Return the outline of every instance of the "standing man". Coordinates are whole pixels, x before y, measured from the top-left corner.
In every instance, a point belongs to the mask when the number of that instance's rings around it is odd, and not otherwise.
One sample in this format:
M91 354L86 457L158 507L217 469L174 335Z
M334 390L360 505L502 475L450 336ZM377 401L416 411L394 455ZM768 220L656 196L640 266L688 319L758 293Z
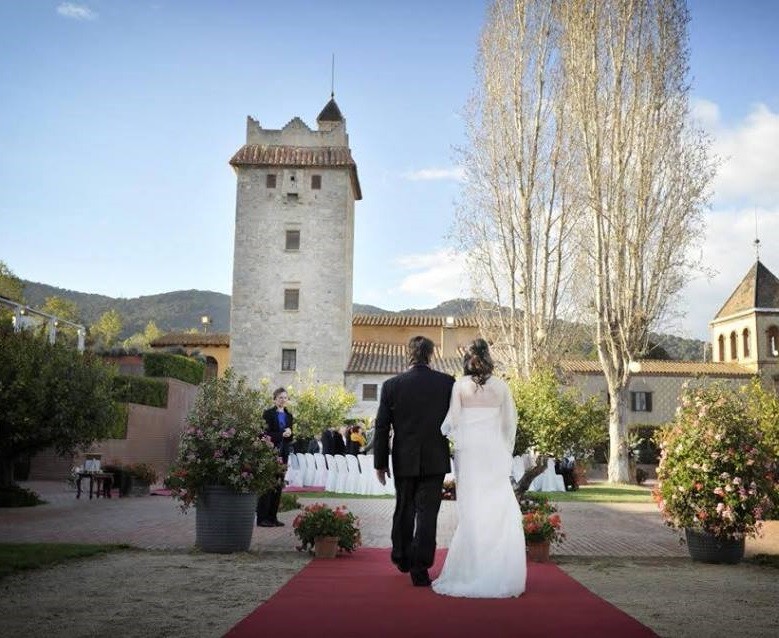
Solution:
M414 586L429 586L431 582L427 569L433 565L436 543L437 518L440 507L444 475L450 471L449 443L439 430L448 412L454 377L433 370L428 366L435 348L433 342L426 337L418 336L411 339L408 345L410 369L384 382L376 420L374 442L374 464L379 482L384 485L389 471L390 433L392 429L392 461L396 494L396 503L391 533L392 543L391 559L401 572L409 572Z
M285 388L281 387L274 390L273 395L274 406L263 412L263 418L266 424L265 431L272 440L283 463L287 463L293 439L293 416L287 409L288 395ZM284 523L277 519L283 485L283 480L280 481L277 487L259 496L256 510L257 520L257 526L266 527L284 526Z

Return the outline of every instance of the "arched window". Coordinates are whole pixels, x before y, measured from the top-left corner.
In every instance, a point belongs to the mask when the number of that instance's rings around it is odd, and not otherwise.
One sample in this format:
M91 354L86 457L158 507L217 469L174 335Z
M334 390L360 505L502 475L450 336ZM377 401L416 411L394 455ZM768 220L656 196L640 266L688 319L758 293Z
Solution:
M776 326L770 326L766 332L767 336L768 356L773 357L779 357L779 328Z
M750 355L750 332L748 328L745 328L742 333L743 346L742 347L744 358L748 358Z
M725 339L724 335L720 335L718 339L718 347L719 361L721 362L725 361Z
M731 360L738 360L737 345L737 336L735 331L733 331L730 336L730 356Z

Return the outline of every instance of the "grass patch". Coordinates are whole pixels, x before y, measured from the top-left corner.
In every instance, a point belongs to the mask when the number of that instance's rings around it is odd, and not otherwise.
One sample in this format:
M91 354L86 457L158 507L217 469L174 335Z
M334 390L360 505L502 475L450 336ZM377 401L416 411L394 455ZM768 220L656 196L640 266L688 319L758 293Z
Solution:
M633 502L652 503L651 491L647 488L631 485L613 485L595 484L581 486L578 490L565 492L541 493L555 503L564 502L615 502L620 503Z
M19 571L37 569L61 563L70 560L105 554L114 551L129 549L129 545L56 544L42 543L29 543L27 544L0 544L0 579Z

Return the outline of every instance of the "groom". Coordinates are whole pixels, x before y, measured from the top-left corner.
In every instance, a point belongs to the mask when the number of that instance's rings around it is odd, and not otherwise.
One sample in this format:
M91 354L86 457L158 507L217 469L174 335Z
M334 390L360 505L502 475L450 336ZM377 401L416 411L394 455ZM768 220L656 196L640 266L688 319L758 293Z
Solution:
M391 533L392 543L391 559L401 572L410 572L412 583L416 586L427 586L431 584L427 569L433 564L436 545L436 529L444 475L450 471L450 459L448 441L439 430L447 413L454 380L452 376L433 370L428 366L435 348L433 342L426 337L418 336L411 339L407 347L411 366L407 371L389 379L382 386L380 403L376 419L374 442L374 464L378 479L383 486L389 472L390 432L392 428L392 463L396 493L396 503Z

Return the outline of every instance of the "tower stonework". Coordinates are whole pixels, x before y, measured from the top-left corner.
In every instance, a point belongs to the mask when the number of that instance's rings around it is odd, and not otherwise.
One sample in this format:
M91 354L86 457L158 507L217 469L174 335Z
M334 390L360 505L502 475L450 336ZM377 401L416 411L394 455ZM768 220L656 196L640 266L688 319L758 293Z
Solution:
M345 122L333 98L317 117L318 130L312 130L297 116L280 130L263 129L252 117L247 118L246 144L229 160L237 176L236 214L231 311L231 366L254 386L264 377L276 385L290 384L298 373L305 375L311 368L320 382L342 384L351 349L354 221L355 201L362 198L357 171L349 146Z

